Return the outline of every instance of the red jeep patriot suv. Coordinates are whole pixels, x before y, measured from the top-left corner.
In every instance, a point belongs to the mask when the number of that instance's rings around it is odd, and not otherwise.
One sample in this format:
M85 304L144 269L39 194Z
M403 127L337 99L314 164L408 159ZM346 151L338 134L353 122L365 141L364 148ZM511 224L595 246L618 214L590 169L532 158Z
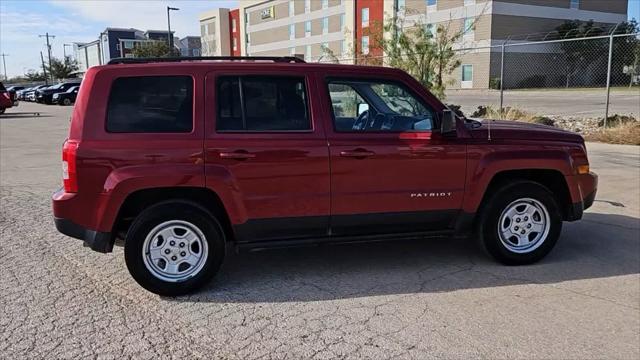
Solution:
M53 195L53 211L58 231L84 241L85 245L98 252L111 252L115 241L123 241L126 265L134 279L147 290L164 295L180 295L194 290L219 271L227 248L261 248L285 245L474 234L489 254L504 264L529 264L546 256L558 240L563 221L577 221L594 200L598 177L591 173L582 136L551 127L504 121L479 122L457 116L405 72L389 68L341 65L309 64L295 58L269 58L116 59L109 64L89 69L81 86L62 153L64 187Z

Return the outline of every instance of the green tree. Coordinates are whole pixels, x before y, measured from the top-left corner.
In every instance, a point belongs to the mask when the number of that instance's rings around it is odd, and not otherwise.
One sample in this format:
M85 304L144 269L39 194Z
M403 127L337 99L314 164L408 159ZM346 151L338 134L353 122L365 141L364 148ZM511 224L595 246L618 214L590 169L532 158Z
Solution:
M67 57L63 60L61 60L56 58L52 58L50 65L45 68L47 68L47 72L52 78L57 79L64 79L71 78L75 77L78 70L78 65L76 61L69 57Z
M31 82L41 81L45 81L46 80L46 76L43 72L39 72L35 70L31 69L29 69L24 75L25 79L26 79Z
M149 41L151 42L140 43L135 46L132 52L134 57L144 58L163 57L175 57L180 56L180 52L176 49L171 50L169 46L166 42L162 41Z
M415 22L410 26L405 26L403 18L393 17L388 20L384 27L384 32L387 36L379 36L377 40L385 54L385 63L390 66L402 69L412 75L424 86L441 99L445 98L445 89L449 83L445 78L460 66L459 52L453 49L453 45L461 39L467 29L453 30L450 24L444 25L438 25L435 29L419 21ZM475 26L475 22L471 25L471 29Z
M606 46L606 42L601 40L578 40L572 41L560 42L560 48L564 56L565 82L566 89L572 85L572 77L585 69L603 54L607 53ZM565 39L574 38L583 38L593 36L598 36L604 34L604 29L596 25L592 19L586 22L578 20L568 20L556 28L556 30L560 37Z

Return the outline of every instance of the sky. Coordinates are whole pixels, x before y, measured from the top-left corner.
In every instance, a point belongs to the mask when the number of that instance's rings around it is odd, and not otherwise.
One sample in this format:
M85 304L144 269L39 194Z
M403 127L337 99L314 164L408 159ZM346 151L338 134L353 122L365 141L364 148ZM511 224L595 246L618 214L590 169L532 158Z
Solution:
M125 0L0 0L0 53L9 54L5 57L8 77L21 75L30 69L41 70L40 51L47 57L46 39L38 36L48 33L57 37L50 39L52 46L52 56L62 58L64 54L63 45L75 42L87 42L96 40L101 32L108 27L136 28L142 30L167 30L166 6L178 7L180 11L171 11L171 27L177 37L200 36L199 13L219 7L233 8L237 7L238 0ZM66 46L67 53L73 52L72 47ZM0 73L4 76L2 64L0 62Z
M0 0L0 53L9 54L5 57L8 77L24 74L29 69L41 69L39 54L41 50L46 57L45 39L38 36L47 33L57 36L52 40L52 56L63 58L63 45L75 42L89 42L97 39L99 33L107 27L118 27L163 30L167 28L166 6L177 7L181 10L171 12L171 24L176 36L181 37L192 35L199 36L198 14L204 11L219 7L233 8L237 7L238 0L119 0ZM640 0L629 0L629 18L640 19ZM72 51L72 47L67 47L68 52Z

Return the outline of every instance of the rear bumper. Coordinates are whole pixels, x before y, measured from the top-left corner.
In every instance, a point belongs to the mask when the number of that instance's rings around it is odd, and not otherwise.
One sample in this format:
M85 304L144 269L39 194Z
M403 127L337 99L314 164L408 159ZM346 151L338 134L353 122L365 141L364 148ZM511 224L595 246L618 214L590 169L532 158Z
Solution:
M55 225L58 231L63 234L84 241L84 245L95 251L103 253L107 253L112 251L114 243L111 233L101 232L85 228L72 222L71 220L62 218L54 218Z
M85 241L84 245L91 248L92 250L104 253L113 251L114 238L108 228L103 229L98 226L91 225L96 223L93 219L96 215L95 208L99 207L93 198L89 201L85 201L74 193L67 193L60 189L52 195L52 204L54 220L55 225L58 231L68 236ZM85 209L83 212L79 209ZM99 230L107 230L106 232Z

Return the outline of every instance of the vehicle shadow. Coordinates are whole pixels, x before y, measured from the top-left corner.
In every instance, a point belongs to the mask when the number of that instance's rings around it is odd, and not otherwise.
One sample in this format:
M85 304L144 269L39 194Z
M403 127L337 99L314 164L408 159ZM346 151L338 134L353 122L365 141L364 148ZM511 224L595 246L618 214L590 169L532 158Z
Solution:
M564 223L563 233L555 249L542 261L534 265L514 267L500 265L483 254L472 239L438 239L283 249L249 253L229 256L217 278L201 291L193 295L166 300L197 302L305 302L397 294L430 293L526 284L543 284L585 279L601 278L640 273L640 219L623 215L587 213L582 221L574 223Z
M51 117L51 115L35 112L4 112L6 113L0 115L0 119L4 119L29 118Z

